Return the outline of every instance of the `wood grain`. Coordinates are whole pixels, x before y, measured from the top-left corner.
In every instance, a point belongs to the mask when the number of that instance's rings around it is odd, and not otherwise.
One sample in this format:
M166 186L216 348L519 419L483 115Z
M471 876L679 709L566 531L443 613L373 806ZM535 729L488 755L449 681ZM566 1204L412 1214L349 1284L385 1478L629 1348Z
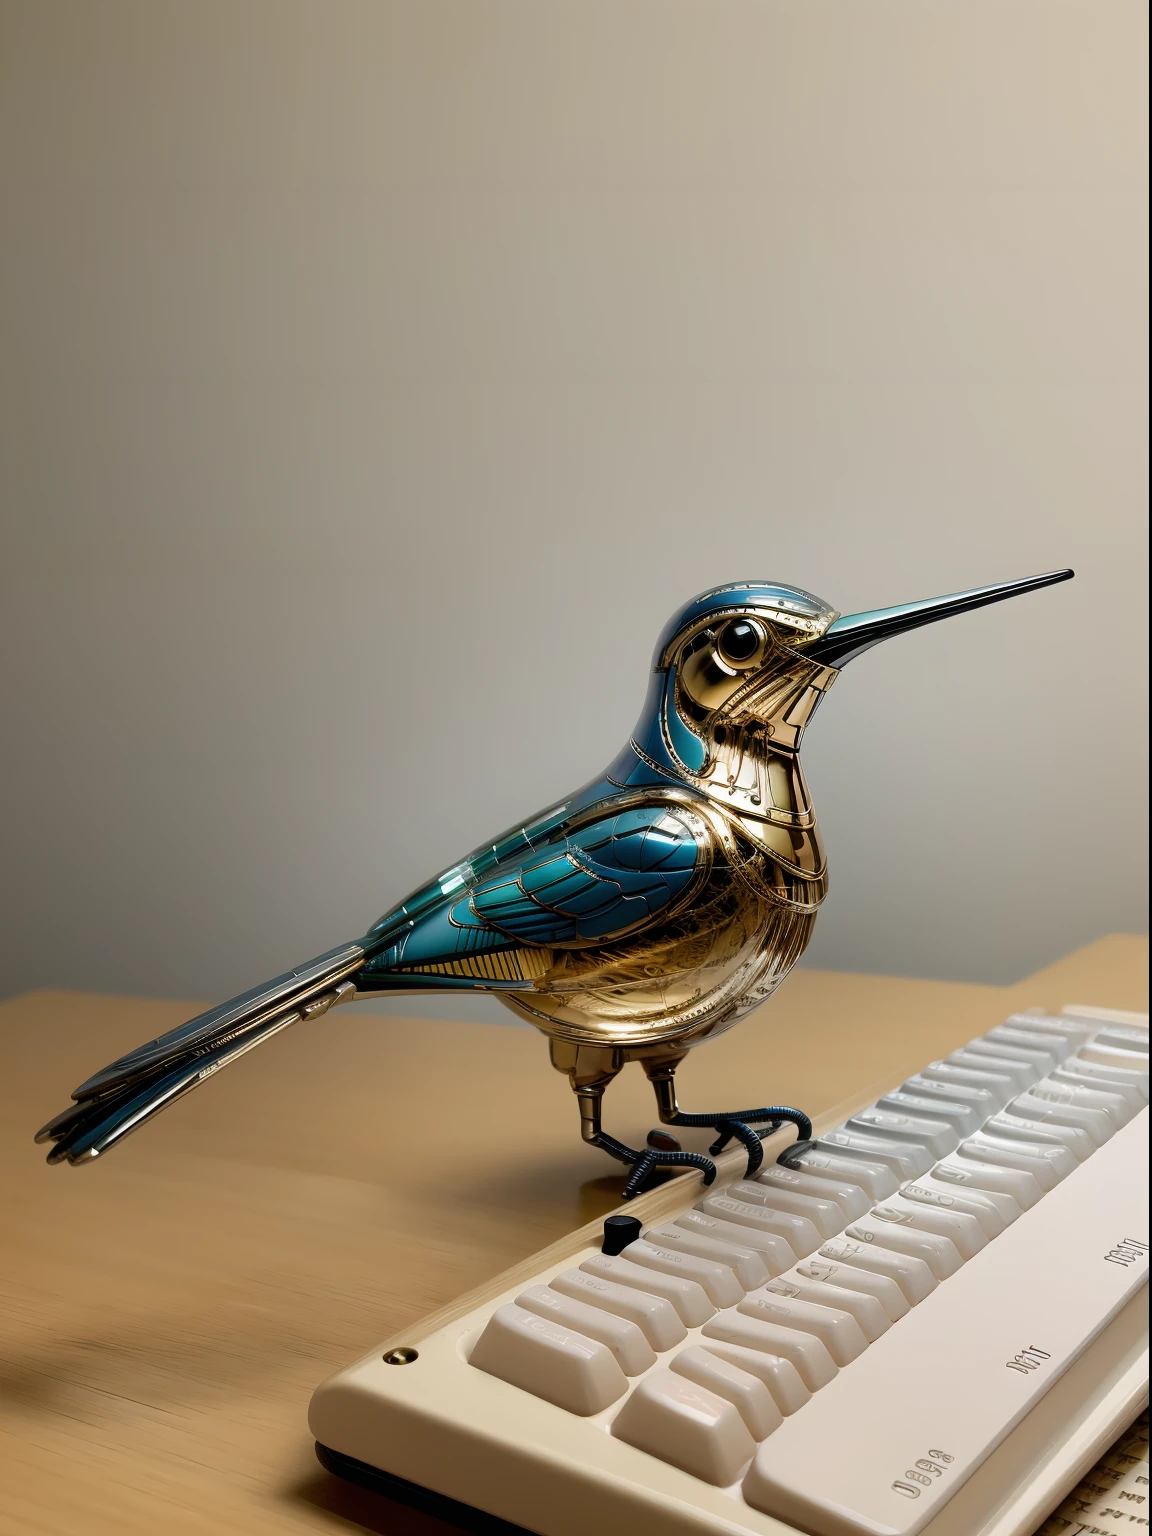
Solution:
M0 1536L198 1536L370 1531L429 1536L449 1528L331 1479L316 1466L304 1419L309 1395L323 1376L598 1217L618 1201L620 1185L602 1156L580 1145L572 1097L532 1029L398 1020L346 1010L256 1051L90 1169L48 1168L30 1136L92 1069L195 1012L187 1003L40 991L0 1006ZM1009 989L808 971L794 973L768 1008L687 1060L680 1095L689 1109L757 1098L799 1103L816 1117L855 1102L1022 1006L1076 1001L1145 1008L1145 940L1114 935ZM640 1140L654 1121L646 1082L626 1073L608 1097L607 1129ZM481 1120L470 1101L474 1084L504 1082L510 1118L497 1126Z

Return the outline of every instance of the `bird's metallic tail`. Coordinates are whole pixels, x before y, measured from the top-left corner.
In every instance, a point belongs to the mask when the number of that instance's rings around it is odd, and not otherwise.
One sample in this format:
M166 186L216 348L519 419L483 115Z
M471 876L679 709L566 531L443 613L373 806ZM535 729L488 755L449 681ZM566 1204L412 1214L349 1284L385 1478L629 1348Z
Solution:
M364 963L365 953L359 944L345 945L205 1013L125 1055L88 1079L72 1095L74 1103L47 1123L36 1135L37 1142L54 1142L47 1161L77 1164L92 1161L163 1109L257 1045L294 1023L315 1018L356 995L350 978Z

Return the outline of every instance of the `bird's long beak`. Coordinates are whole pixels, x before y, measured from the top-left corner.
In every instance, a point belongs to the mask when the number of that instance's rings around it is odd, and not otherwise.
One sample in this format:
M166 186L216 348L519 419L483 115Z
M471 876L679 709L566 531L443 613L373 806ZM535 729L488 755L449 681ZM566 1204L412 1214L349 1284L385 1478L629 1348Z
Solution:
M804 648L804 655L830 667L841 668L861 653L884 640L921 626L1036 589L1071 579L1074 573L1070 568L885 609L843 616L835 620L818 640Z

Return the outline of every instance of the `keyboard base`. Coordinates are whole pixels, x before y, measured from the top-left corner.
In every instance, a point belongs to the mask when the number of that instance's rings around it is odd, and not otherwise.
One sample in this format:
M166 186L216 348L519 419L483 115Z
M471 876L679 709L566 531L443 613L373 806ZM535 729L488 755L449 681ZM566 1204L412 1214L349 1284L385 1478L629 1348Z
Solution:
M317 1442L315 1448L318 1461L328 1471L349 1482L440 1520L472 1536L533 1536L523 1528L389 1473Z

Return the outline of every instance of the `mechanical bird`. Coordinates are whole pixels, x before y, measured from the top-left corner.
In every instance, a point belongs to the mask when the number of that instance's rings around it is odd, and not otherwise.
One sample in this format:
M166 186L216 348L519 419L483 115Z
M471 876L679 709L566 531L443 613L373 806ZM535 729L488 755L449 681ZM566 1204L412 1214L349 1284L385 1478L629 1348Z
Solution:
M675 1136L655 1130L644 1148L631 1148L603 1131L604 1091L627 1062L639 1062L652 1083L662 1124L716 1129L713 1156L734 1138L747 1148L749 1175L761 1164L761 1137L788 1120L807 1138L811 1124L801 1111L779 1104L713 1113L684 1113L677 1101L673 1074L689 1049L731 1027L771 995L804 952L827 887L826 859L799 756L802 733L843 667L875 644L924 625L1070 578L1064 570L919 602L846 616L799 587L751 580L712 588L678 609L658 638L646 701L633 737L603 774L577 792L476 850L387 912L366 934L143 1045L96 1073L73 1092L73 1104L41 1129L36 1139L53 1142L49 1162L89 1163L215 1072L295 1022L313 1019L355 997L398 993L489 992L549 1037L552 1065L566 1074L578 1099L582 1138L630 1167L624 1196L635 1195L655 1169L696 1166L711 1183L716 1169L709 1156L681 1150Z

